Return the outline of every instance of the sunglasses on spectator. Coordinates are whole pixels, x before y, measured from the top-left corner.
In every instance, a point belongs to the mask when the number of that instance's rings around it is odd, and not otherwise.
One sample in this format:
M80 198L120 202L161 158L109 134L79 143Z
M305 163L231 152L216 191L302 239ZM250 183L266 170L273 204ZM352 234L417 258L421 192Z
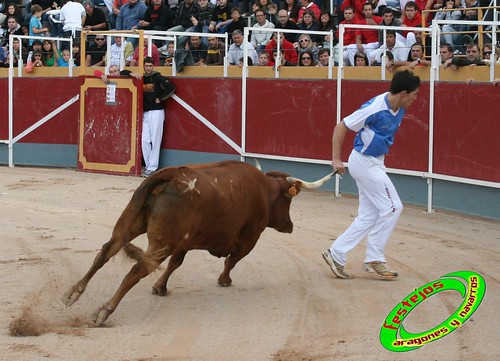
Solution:
M492 53L492 51L487 51L483 52L483 55L491 55Z
M94 40L99 41L103 41L106 39L102 38L97 38Z
M302 57L302 60L311 60L311 58L309 57Z
M302 43L303 42L309 42L309 39L301 39L298 41Z

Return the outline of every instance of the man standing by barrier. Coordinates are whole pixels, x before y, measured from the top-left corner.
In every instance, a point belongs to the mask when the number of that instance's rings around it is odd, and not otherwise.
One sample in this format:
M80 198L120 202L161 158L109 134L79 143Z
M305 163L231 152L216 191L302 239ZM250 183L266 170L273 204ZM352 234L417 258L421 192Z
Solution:
M357 132L354 142L354 147L348 159L349 172L356 182L359 190L359 201L358 216L345 232L334 241L330 248L322 253L323 258L337 277L345 279L350 277L344 270L348 252L361 242L367 234L367 243L364 270L368 272L374 272L379 276L386 279L394 279L399 275L387 267L384 254L385 246L397 222L403 207L394 185L386 173L384 158L393 142L395 134L400 125L406 110L417 98L421 78L406 70L395 73L391 83L389 92L381 94L362 105L360 109L345 118L335 127L332 142L332 167L340 174L346 172L340 155L345 136L348 130Z
M165 100L169 98L175 91L175 85L170 82L163 76L154 70L154 60L150 57L144 57L144 64L143 87L143 106L142 145L142 152L145 165L145 169L140 175L147 178L158 169L162 138L163 138L163 129L165 118Z

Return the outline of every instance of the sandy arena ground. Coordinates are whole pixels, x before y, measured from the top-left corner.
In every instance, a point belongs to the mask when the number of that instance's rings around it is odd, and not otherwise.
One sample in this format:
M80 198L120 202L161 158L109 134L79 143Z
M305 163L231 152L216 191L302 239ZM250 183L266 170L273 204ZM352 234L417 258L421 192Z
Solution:
M446 360L500 360L499 326L500 322L500 222L441 212L427 214L422 207L407 206L386 251L389 265L401 273L396 281L383 281L361 270L364 253L364 243L351 252L346 269L354 279L336 280L319 253L352 222L357 210L357 199L350 197L337 198L324 192L303 192L292 203L292 215L295 227L293 234L281 234L271 229L266 230L254 250L236 266L232 273L233 287L218 287L216 281L224 262L203 251L192 251L170 279L168 297L153 296L149 290L161 272L148 276L128 293L102 328L92 327L91 314L114 293L133 263L120 254L97 273L78 302L68 308L61 303L62 294L86 272L102 244L108 240L115 222L142 179L138 178L82 173L67 169L0 168L1 251L0 256L0 360L201 360L255 361L344 360ZM487 284L487 293L479 309L465 325L446 337L412 352L394 353L382 348L379 339L380 328L387 314L414 289L447 273L460 270L472 270L483 275ZM414 310L404 323L408 331L421 332L434 327L450 316L462 301L458 293L449 291L432 297ZM39 333L39 336L13 337L10 330L22 333ZM144 248L146 243L143 235L134 243Z

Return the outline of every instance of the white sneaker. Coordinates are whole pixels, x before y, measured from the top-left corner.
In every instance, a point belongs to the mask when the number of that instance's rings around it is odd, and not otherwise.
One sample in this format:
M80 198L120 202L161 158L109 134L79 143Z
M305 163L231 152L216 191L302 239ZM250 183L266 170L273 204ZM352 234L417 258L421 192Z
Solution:
M364 263L363 268L366 272L373 272L375 273L382 278L387 279L393 279L398 277L398 273L392 270L387 266L385 262L375 261L374 262L370 262Z
M323 258L325 261L330 267L333 273L339 278L344 279L348 279L349 275L344 271L344 266L341 265L334 261L334 260L329 249L328 249L323 252L322 253Z

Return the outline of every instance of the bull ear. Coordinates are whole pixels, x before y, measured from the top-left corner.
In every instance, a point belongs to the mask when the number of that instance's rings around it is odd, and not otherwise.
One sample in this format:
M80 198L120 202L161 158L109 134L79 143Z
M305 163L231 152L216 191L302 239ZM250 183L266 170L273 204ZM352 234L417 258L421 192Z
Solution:
M298 192L297 188L295 184L296 183L292 184L288 191L288 194L293 197L294 195L295 197L298 193Z

